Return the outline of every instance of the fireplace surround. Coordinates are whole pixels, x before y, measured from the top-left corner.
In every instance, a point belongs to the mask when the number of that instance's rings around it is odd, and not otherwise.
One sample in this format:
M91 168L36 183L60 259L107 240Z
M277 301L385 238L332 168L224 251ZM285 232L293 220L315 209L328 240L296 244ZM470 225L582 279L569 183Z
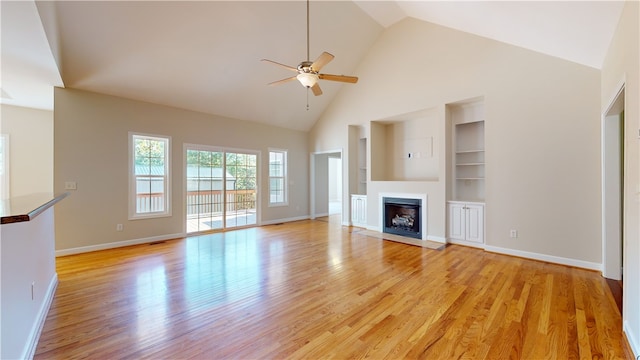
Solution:
M392 234L410 237L418 239L425 240L425 219L423 205L427 201L423 201L421 196L413 196L409 197L403 196L382 196L381 208L382 216L382 232Z

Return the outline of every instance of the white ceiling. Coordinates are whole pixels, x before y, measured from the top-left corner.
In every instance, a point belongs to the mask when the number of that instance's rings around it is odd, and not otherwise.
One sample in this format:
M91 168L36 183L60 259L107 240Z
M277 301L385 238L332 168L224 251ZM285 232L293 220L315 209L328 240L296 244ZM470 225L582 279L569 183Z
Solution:
M306 110L307 91L295 81L271 88L267 83L294 75L285 69L260 61L265 58L293 66L306 59L306 3L302 1L145 1L141 2L105 1L35 2L31 1L9 2L2 0L0 9L2 18L2 103L49 109L53 107L51 86L66 86L240 119L261 122L294 129L308 130L343 86L360 86L326 81L320 81L324 94L316 98L309 92L309 110ZM311 1L310 40L311 61L325 50L337 56L322 72L358 76L356 68L384 29L407 17L411 17L487 37L596 68L601 67L624 4L617 1L523 1L503 2L468 1Z

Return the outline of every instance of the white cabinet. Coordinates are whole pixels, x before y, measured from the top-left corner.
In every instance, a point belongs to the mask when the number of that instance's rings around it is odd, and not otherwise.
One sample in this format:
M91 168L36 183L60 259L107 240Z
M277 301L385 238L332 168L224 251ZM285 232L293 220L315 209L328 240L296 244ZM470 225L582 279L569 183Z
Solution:
M458 202L449 202L449 236L451 239L460 240L476 243L484 243L484 204L480 203Z
M367 195L351 195L351 221L352 225L357 226L366 226L367 218Z

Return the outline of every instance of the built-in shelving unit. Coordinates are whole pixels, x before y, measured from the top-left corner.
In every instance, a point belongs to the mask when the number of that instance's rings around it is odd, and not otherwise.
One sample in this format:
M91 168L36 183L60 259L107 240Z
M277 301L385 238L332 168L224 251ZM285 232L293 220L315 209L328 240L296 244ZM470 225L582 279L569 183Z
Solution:
M450 184L448 207L448 241L473 246L481 246L484 242L485 174L485 147L484 136L485 132L484 103L481 98L447 105L448 114L451 126L450 130L452 173Z
M367 138L359 138L358 143L358 194L367 194Z
M368 164L369 160L368 151L368 134L363 126L354 125L350 125L348 129L349 133L349 186L348 190L351 198L349 211L350 213L350 224L354 226L367 227L367 206Z
M474 102L451 105L450 109L452 121L452 130L454 153L454 165L453 173L454 177L453 190L453 199L461 201L484 201L485 161L484 136L484 115L483 102Z

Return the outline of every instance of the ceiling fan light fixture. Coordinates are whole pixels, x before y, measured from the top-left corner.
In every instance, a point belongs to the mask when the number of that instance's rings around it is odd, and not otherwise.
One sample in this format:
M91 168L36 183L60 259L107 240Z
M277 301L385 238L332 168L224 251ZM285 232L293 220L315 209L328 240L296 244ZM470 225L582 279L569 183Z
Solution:
M318 81L319 79L318 75L313 73L309 73L303 72L304 73L299 73L296 77L304 87L309 88L313 87Z

